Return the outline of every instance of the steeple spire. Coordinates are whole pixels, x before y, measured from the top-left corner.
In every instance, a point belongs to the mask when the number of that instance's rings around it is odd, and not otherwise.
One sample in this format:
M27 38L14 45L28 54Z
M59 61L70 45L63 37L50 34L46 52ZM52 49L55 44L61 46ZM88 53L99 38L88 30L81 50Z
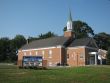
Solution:
M72 19L71 10L69 8L69 15L67 23L67 31L72 31Z
M69 16L68 21L72 21L71 10L69 8Z

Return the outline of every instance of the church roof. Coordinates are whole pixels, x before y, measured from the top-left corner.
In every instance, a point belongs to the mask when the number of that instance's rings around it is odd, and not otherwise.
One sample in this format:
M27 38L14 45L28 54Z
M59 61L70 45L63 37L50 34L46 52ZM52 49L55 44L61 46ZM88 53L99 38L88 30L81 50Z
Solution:
M54 37L45 39L37 40L33 41L28 44L24 45L21 49L28 49L39 48L48 47L61 45L62 47L68 39L68 38L61 36L58 37Z
M69 47L78 46L87 46L91 39L92 38L83 38L79 39L75 39L69 46Z
M98 48L96 44L94 39L89 37L87 38L76 39L68 46L71 47L82 46L86 46L91 47Z
M76 39L72 39L72 40L68 38L63 36L58 36L60 37L54 37L45 39L37 40L33 41L28 44L24 45L21 49L29 49L42 48L55 46L62 45L60 46L70 47L83 46L91 46L89 47L95 46L93 47L97 48L97 46L93 45L95 43L90 43L94 40L91 38L86 38Z

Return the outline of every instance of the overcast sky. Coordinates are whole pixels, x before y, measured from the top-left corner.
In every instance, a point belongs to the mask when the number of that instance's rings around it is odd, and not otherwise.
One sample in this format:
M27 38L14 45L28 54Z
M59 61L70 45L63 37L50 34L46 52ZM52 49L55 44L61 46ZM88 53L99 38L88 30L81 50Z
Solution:
M25 36L26 37L31 36L35 37L40 34L43 33L47 33L45 32L51 31L59 35L63 35L63 27L66 26L67 18L68 20L69 10L69 6L70 6L72 14L72 17L74 21L79 20L86 22L87 24L91 26L95 33L103 32L110 33L110 0L0 0L0 37L8 37L13 38L15 35L20 34Z

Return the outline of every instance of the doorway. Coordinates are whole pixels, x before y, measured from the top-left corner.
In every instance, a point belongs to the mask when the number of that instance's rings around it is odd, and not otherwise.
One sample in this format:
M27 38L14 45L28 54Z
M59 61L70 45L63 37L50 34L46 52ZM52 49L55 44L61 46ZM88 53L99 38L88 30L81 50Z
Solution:
M94 65L95 63L95 56L90 56L90 65Z

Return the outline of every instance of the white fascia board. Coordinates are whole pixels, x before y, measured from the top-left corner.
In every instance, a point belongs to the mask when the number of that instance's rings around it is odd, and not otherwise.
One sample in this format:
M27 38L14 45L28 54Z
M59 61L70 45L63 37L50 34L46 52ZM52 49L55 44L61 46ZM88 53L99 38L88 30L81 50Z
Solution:
M74 49L85 48L93 49L97 50L97 48L90 47L86 46L77 46L73 47L69 47L66 49Z
M82 48L86 48L86 46L76 46L74 47L67 47L67 49L77 49Z
M89 54L97 54L97 52L89 52Z
M39 48L31 49L19 50L17 51L19 52L26 51L39 50L51 49L58 48L62 48L62 46L60 45L56 46L50 47Z

